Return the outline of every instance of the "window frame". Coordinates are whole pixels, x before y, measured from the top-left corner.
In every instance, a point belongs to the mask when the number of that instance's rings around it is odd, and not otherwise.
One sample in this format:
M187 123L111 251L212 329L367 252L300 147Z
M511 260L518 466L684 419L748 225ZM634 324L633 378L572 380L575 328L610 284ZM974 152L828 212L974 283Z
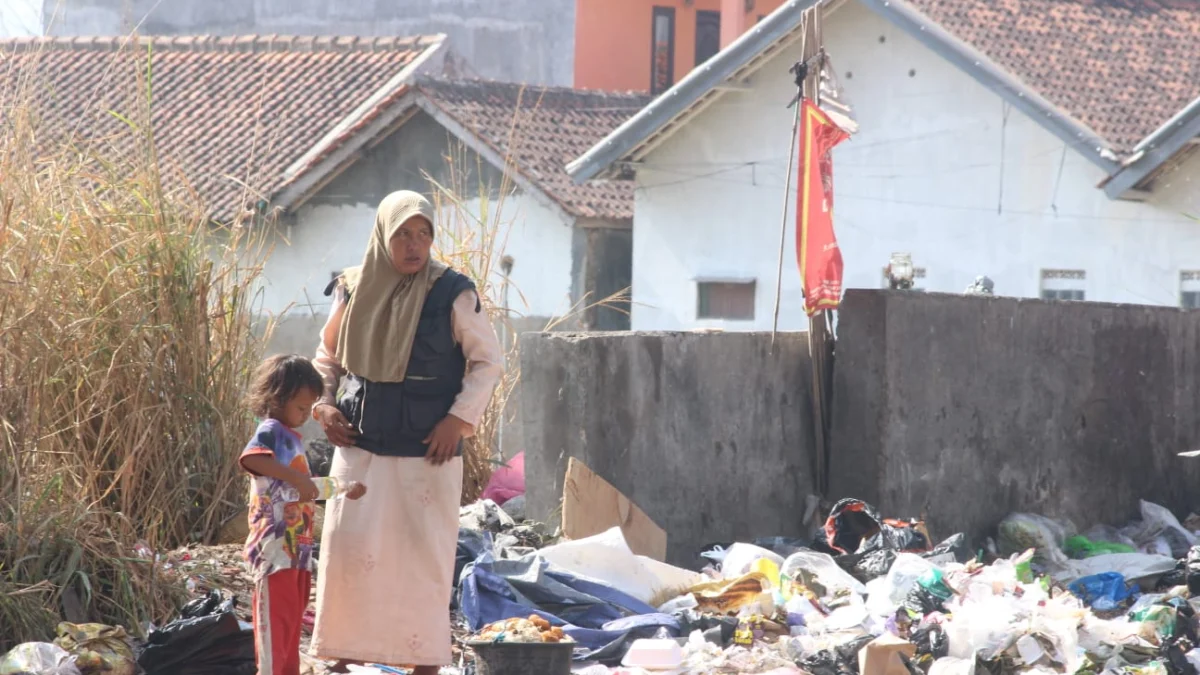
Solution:
M1074 269L1042 269L1040 273L1038 298L1045 301L1078 302L1087 302L1087 275L1086 270ZM1078 284L1064 283L1065 282L1078 282ZM1047 285L1048 281L1053 283Z
M1200 270L1182 270L1180 276L1179 305L1181 309L1190 310L1200 310ZM1189 304L1189 298L1191 298L1191 304Z
M693 55L694 63L694 67L698 67L715 56L721 51L720 37L722 15L720 11L710 10L696 10L696 26L694 38L694 51ZM701 49L700 38L701 40L701 28L702 16L709 20L715 16L716 26L716 41L715 50L709 55L702 59L700 55Z
M757 316L757 278L697 278L695 282L695 314L696 320L706 322L717 321L751 323L755 321ZM748 316L714 315L711 310L711 300L705 303L707 288L714 286L749 287L749 299ZM710 305L706 311L705 305Z
M650 92L652 96L656 96L670 89L675 83L675 55L677 34L676 25L676 12L674 7L660 6L652 6L651 29L650 80ZM665 68L666 68L666 82L661 88L658 86L657 69L658 40L657 29L660 17L668 22L667 49Z

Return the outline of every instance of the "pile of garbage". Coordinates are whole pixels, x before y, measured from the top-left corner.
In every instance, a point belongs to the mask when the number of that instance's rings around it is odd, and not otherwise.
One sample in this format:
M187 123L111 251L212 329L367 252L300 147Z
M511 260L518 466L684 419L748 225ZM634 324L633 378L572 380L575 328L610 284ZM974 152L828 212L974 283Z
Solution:
M1124 675L1196 675L1199 664L1196 611L1200 604L1200 547L1196 547L1200 518L1192 516L1182 524L1164 507L1143 501L1141 520L1121 528L1101 525L1080 533L1072 524L1032 514L1013 514L998 525L997 536L973 551L961 533L935 544L921 521L885 519L861 500L844 500L835 506L818 536L809 541L776 538L713 548L701 553L708 565L701 574L632 554L618 528L591 538L555 543L536 551L502 540L506 526L460 531L460 559L474 556L462 566L457 601L472 632L509 618L538 616L576 642L574 672L592 675L668 672L680 675L707 673L809 673L813 675L961 675L1117 673Z

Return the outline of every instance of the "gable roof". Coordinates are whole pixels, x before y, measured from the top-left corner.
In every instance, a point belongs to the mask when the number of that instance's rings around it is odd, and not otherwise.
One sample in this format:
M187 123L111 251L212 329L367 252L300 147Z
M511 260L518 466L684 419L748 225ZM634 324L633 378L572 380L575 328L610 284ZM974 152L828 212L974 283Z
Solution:
M445 36L401 38L307 37L249 36L242 37L44 38L0 40L0 67L10 84L25 77L41 123L39 135L104 140L123 125L110 111L126 115L139 99L130 94L139 87L146 87L147 71L151 93L151 120L159 153L209 205L211 217L226 221L260 200L267 200L281 185L285 170L332 129L352 116L369 100L389 95L421 68L434 65ZM0 89L0 111L13 104L14 87Z
M594 181L584 184L575 184L564 170L567 163L596 143L651 101L649 95L537 86L481 80L450 80L421 77L404 91L382 100L356 124L324 140L305 160L288 171L288 190L283 193L278 205L292 209L331 176L353 163L354 149L405 120L414 109L423 110L498 169L511 171L517 186L542 198L547 204L572 217L625 220L633 217L633 186L627 181Z
M1045 127L1110 175L1105 190L1113 198L1148 182L1163 163L1188 149L1190 140L1200 133L1200 39L1200 3L1182 0L859 0ZM637 116L567 167L573 178L579 182L601 174L614 175L616 163L635 162L720 94L723 88L746 77L798 37L804 11L817 4L817 0L790 0L703 66L693 71Z

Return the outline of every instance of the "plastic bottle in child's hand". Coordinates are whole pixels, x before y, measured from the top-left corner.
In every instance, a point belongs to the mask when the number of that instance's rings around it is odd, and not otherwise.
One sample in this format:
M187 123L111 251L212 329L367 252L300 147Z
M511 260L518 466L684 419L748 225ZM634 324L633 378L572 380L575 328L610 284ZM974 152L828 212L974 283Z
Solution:
M318 489L318 495L314 501L324 501L344 497L359 483L353 482L344 482L335 477L315 477L311 479ZM286 501L296 502L300 501L299 491L290 486L285 486L282 495Z

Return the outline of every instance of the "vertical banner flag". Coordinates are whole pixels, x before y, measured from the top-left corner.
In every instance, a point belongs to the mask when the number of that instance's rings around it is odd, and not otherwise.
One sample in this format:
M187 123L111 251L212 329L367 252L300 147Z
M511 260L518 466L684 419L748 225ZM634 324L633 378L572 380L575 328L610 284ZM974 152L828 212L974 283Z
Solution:
M836 308L840 301L843 270L843 260L835 238L832 221L833 187L831 149L850 136L810 100L801 100L801 128L799 136L800 170L799 175L796 244L804 295L806 312L810 316L821 310Z

